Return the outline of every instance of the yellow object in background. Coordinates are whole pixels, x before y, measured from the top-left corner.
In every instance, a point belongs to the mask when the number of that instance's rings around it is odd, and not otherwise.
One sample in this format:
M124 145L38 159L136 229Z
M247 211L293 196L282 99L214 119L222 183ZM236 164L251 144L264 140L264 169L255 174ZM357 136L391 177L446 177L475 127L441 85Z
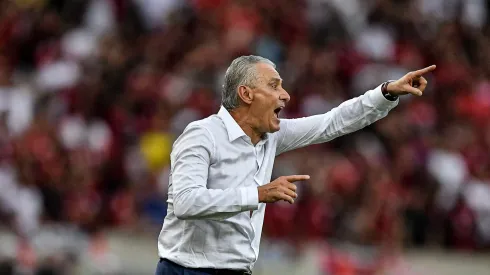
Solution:
M140 148L143 155L149 167L150 171L155 172L160 170L164 167L170 164L170 155L173 141L173 137L167 133L161 132L150 132L143 134L140 140Z

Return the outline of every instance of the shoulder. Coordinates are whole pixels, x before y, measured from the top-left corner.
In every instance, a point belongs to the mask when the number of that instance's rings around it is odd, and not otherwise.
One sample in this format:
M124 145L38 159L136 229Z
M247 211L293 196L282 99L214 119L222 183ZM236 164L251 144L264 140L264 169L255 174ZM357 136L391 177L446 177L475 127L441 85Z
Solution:
M203 119L191 122L188 125L184 130L182 134L182 135L187 134L190 132L204 134L205 136L214 138L215 134L219 132L220 128L222 128L222 123L220 119L215 115L213 115Z
M184 133L189 130L195 130L197 129L213 139L214 141L218 143L227 139L228 135L225 124L221 118L217 115L212 115L200 120L195 121L189 124L184 131Z
M213 115L203 119L191 122L186 126L184 130L181 134L176 140L173 147L174 151L178 148L183 148L191 146L200 146L208 148L210 151L214 151L216 145L216 141L219 140L219 135L221 134L222 124L221 120L215 115Z
M208 117L203 119L195 121L192 122L187 125L182 133L177 140L190 137L191 135L193 138L202 139L207 139L212 138L211 130L212 126L213 125L209 123L210 117Z

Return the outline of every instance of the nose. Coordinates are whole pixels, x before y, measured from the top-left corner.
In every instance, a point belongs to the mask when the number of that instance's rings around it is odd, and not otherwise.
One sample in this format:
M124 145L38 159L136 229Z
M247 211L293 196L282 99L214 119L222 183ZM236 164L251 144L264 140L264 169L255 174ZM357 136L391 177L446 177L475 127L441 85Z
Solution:
M290 96L288 92L286 90L282 89L282 93L280 95L279 99L285 102L286 103L290 101Z

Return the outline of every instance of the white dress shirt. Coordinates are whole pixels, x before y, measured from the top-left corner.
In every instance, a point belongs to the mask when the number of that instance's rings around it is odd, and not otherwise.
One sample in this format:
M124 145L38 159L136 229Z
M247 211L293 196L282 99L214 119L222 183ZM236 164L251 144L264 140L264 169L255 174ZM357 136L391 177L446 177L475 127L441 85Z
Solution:
M360 129L386 116L399 102L385 99L379 86L358 97L345 102L325 114L296 119L281 119L279 131L267 135L254 146L249 138L243 131L225 108L221 107L218 114L190 123L174 144L171 156L171 169L168 193L168 211L158 241L159 256L186 267L201 268L231 269L251 271L258 256L264 216L266 204L258 202L258 187L270 182L275 157L282 153L312 144L325 142Z

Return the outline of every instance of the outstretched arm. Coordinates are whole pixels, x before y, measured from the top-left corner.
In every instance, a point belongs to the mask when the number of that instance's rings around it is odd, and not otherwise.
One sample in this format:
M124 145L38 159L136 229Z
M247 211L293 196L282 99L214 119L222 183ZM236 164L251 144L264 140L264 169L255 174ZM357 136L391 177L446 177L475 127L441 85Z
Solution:
M384 97L380 86L375 89L371 90L360 96L346 101L337 107L324 114L295 119L282 119L280 125L281 129L277 132L278 138L277 149L276 154L278 155L285 152L310 145L329 141L341 136L358 130L386 116L390 110L398 104L398 100L394 101L390 101Z
M404 77L371 90L360 96L346 101L337 107L324 114L296 119L285 119L281 120L281 128L277 133L278 142L276 154L278 155L287 151L313 144L325 142L329 141L343 135L354 132L367 126L386 116L390 110L394 108L398 103L397 97L401 95L410 94L421 96L427 85L427 82L423 75L433 70L437 67L435 65L416 71L407 73ZM388 100L385 96L386 92L397 99L393 101Z

